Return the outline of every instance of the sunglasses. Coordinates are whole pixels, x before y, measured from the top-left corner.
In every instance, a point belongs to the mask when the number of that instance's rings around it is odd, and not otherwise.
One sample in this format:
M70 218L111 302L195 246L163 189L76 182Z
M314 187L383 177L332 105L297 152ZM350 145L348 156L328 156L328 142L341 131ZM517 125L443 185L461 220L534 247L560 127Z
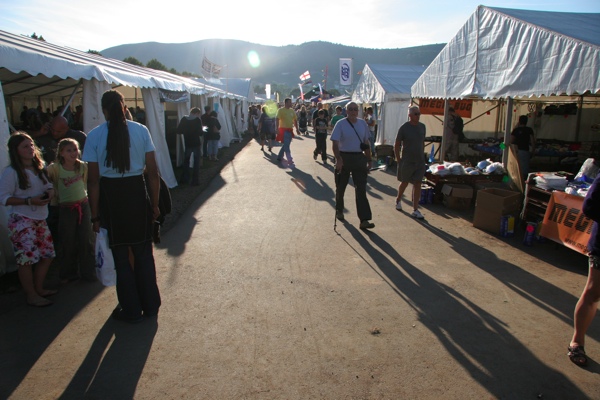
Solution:
M412 115L416 116L420 116L422 114L420 113L413 113Z
M349 108L346 110L351 111L358 111L358 108Z

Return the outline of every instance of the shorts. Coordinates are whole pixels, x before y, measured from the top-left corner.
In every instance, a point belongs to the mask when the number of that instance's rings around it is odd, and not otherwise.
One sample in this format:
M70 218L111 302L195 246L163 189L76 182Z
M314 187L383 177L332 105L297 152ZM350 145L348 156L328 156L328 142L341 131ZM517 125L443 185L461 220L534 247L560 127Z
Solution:
M52 236L45 220L40 220L32 219L22 215L12 213L9 217L7 225L11 242L12 242L14 255L19 266L24 265L34 265L42 259L55 258L55 253Z
M397 171L397 177L398 181L403 182L421 182L424 176L426 171L426 167L424 163L405 162L404 160L400 160L398 164Z
M600 270L600 256L590 255L589 254L589 259L588 261L589 267L598 270Z

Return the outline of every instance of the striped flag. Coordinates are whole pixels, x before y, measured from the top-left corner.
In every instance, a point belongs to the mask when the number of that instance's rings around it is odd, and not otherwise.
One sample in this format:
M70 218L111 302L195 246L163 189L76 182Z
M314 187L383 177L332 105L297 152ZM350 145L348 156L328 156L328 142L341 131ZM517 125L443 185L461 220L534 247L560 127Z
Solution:
M297 84L299 85L301 97L302 101L304 101L304 97L302 85L301 83Z

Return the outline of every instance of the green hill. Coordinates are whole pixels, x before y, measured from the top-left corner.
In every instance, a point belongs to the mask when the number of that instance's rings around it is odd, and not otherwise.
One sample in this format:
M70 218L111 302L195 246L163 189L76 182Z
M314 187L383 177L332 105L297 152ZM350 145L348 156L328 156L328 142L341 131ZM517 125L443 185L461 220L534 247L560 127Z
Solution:
M220 65L227 65L222 72L222 77L252 78L254 84L284 84L294 86L299 82L299 76L306 70L310 71L312 81L316 84L324 79L324 71L327 65L329 70L327 86L334 87L339 84L338 67L340 58L354 58L354 73L361 71L366 63L377 64L429 65L446 44L437 44L395 49L371 49L340 45L322 41L305 43L300 45L274 46L266 46L238 40L208 39L189 43L171 44L152 42L115 46L101 51L104 56L121 60L131 56L136 58L145 64L152 59L156 59L169 68L173 68L180 73L184 71L201 74L201 65L204 54L211 61ZM252 51L256 52L260 60L260 66L253 68L248 60L248 54Z

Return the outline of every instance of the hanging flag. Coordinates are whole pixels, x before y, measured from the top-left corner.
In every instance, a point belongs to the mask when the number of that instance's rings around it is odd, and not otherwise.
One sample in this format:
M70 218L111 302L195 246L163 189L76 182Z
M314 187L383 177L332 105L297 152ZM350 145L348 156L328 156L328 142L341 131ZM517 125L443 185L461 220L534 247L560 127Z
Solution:
M318 83L320 95L323 96L323 91L321 83Z
M304 101L304 97L302 85L304 85L300 83L297 85L299 85L301 97L302 101Z
M215 76L218 77L223 67L212 62L205 57L207 56L203 56L202 67L202 69L206 72L211 76Z
M311 78L310 74L308 70L305 72L301 75L300 75L299 79L302 81L305 81Z
M340 85L352 85L353 71L353 58L340 58L339 63Z
M432 144L430 155L428 161L430 162L428 163L433 163L434 159L435 151L435 146L436 145Z

